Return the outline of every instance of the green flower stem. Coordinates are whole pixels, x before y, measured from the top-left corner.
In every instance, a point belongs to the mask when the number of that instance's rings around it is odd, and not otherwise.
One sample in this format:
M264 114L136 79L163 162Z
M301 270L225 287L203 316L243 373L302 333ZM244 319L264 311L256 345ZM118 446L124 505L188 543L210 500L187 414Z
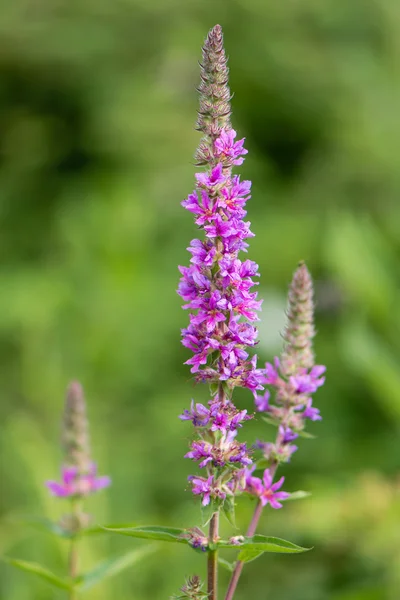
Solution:
M68 574L71 579L75 579L78 575L79 563L79 559L77 541L78 543L77 535L80 529L81 515L81 500L74 498L71 501L71 513L74 518L76 525L75 535L71 538L69 555L68 564ZM69 592L69 600L77 600L77 594L74 589Z
M229 584L225 600L232 600L237 587L237 586L244 564L242 561L237 561ZM259 500L256 507L250 524L246 535L251 538L255 533L262 512L263 506Z
M232 600L234 596L237 586L244 564L242 561L237 561L229 584L225 600ZM246 534L247 537L253 537L256 531L261 514L262 514L263 506L259 500L255 509L253 516ZM276 462L275 464L271 465L270 470L273 479L275 475L278 465Z
M217 600L218 571L218 550L212 550L208 552L208 563L207 567L208 575L207 579L208 585L207 584L208 600ZM219 526L219 512L216 512L211 519L209 529L209 543L212 544L216 542L218 538Z

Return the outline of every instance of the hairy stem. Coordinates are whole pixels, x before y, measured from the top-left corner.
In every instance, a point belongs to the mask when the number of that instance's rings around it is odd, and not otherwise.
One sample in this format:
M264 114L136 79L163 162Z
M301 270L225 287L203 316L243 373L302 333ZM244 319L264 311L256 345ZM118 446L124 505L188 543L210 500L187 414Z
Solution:
M238 582L243 568L244 563L241 561L237 561L229 584L225 600L232 600L237 587ZM253 515L251 522L247 531L247 537L252 537L255 533L262 511L263 507L261 503L262 502L258 502Z
M72 580L76 578L78 574L79 564L79 559L77 543L77 534L80 528L79 524L80 522L80 503L76 499L72 499L71 504L71 513L74 518L75 516L76 524L76 528L75 535L71 539L68 562L68 572L69 576ZM69 600L77 600L77 595L76 590L72 589L69 593Z
M244 564L242 561L237 561L229 584L225 600L232 600L237 587ZM261 514L262 514L263 506L259 500L256 507L252 518L246 534L247 537L251 537L255 534ZM274 477L278 464L274 463L270 468L271 475Z
M77 576L78 572L78 558L77 543L75 537L71 541L69 556L69 575L72 580ZM69 594L69 600L77 600L77 596L75 590L71 590Z
M208 552L207 578L208 586L207 584L208 600L217 600L218 567L218 550L212 550ZM212 544L216 542L218 538L219 524L219 512L216 512L211 519L209 527L209 543Z

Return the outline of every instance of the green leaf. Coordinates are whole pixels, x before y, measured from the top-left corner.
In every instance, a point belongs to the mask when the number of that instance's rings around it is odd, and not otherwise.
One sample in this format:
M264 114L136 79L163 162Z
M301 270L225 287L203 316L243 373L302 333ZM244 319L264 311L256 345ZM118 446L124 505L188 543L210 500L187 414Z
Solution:
M22 560L9 558L5 557L4 560L9 564L23 571L32 573L43 579L47 581L54 586L67 590L73 590L73 583L69 580L57 576L53 573L44 567L39 564Z
M42 532L49 533L58 537L69 539L75 536L67 531L58 523L45 518L35 517L22 518L22 522L27 524Z
M143 548L134 550L119 556L105 560L100 563L90 571L81 576L79 576L75 582L75 588L81 591L85 591L107 578L111 578L155 551L156 547L154 546L148 546Z
M312 493L300 490L289 494L291 495L284 501L288 501L302 499L311 496L311 494Z
M154 526L145 526L143 527L104 527L105 530L111 532L122 535L139 538L157 540L176 543L188 544L188 540L181 536L186 533L186 529Z
M235 567L235 563L232 563L220 557L218 557L218 564L219 564L224 568L230 572L232 573Z
M235 528L237 528L235 518L235 504L234 500L232 496L227 496L227 497L224 502L223 507L223 513L227 519L230 524Z
M261 419L265 422L271 425L277 426L277 421L272 418L264 416L262 416Z
M107 533L106 528L129 528L137 526L137 522L128 522L112 524L105 526L96 525L83 529L77 533L71 532L65 529L58 523L45 518L37 517L30 517L22 519L22 522L32 526L36 529L66 539L70 539L76 537L82 537Z
M205 506L201 505L201 508L202 526L206 526L210 521L213 515L218 511L219 507L212 501L207 505Z
M89 527L83 530L79 534L79 536L88 536L107 533L108 530L118 529L122 529L137 528L137 522L125 522L123 523L119 523L109 524L106 526L94 525L96 526Z
M246 548L242 550L241 551L238 556L238 560L242 561L243 562L250 562L254 560L260 556L264 553L264 550L256 549L252 549Z
M316 437L316 436L308 432L304 431L299 431L297 432L299 436L300 437L308 439L315 439Z
M231 548L240 549L239 559L246 561L246 556L251 556L250 561L255 558L254 553L257 552L261 553L265 552L284 553L301 553L309 550L309 549L301 547L291 542L279 538L260 535L256 535L250 538L248 537L244 538L244 542L239 545L230 543L229 541L224 541L222 540L218 542L218 547L223 548ZM240 558L243 552L244 558Z

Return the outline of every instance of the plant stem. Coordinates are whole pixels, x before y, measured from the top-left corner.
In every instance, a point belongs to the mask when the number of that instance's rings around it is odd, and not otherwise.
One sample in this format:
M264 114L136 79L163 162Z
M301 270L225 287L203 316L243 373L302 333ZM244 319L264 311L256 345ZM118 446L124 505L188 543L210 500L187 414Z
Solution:
M78 554L77 547L76 538L72 538L70 548L68 565L69 575L72 580L78 575ZM71 590L69 596L69 600L76 600L77 596L75 590Z
M208 575L207 580L208 584L207 588L208 594L208 600L217 600L218 567L218 550L212 550L208 552L208 563L207 567ZM211 544L216 542L218 538L219 524L219 512L216 512L211 519L209 527L209 543Z
M230 581L225 600L232 600L243 568L244 563L241 561L237 561ZM255 533L262 511L263 507L260 501L256 507L246 535L248 537L252 537Z
M72 580L76 578L78 574L79 565L79 561L77 543L77 539L76 535L79 531L80 527L80 502L76 499L71 499L71 512L72 516L76 518L76 526L75 535L71 539L69 555L68 562L68 572L69 576ZM69 600L77 600L77 594L75 589L72 589L69 593Z
M229 584L225 600L232 600L237 587L237 586L244 564L242 561L237 561ZM246 534L247 537L251 537L255 534L258 524L260 517L262 513L263 506L260 501L259 501L256 507L251 521ZM269 469L271 474L272 478L274 478L278 465L278 463L274 462Z

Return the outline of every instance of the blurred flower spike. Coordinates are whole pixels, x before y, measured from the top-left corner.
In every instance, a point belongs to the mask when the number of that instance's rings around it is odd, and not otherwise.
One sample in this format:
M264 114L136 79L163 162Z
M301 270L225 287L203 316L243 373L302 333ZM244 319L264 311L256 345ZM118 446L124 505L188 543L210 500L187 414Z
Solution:
M82 387L79 382L73 381L68 387L66 395L63 422L62 444L64 452L64 459L62 468L61 482L47 480L46 484L52 495L59 497L79 498L84 497L110 485L111 479L107 476L97 477L97 466L91 459L89 435L85 401Z

